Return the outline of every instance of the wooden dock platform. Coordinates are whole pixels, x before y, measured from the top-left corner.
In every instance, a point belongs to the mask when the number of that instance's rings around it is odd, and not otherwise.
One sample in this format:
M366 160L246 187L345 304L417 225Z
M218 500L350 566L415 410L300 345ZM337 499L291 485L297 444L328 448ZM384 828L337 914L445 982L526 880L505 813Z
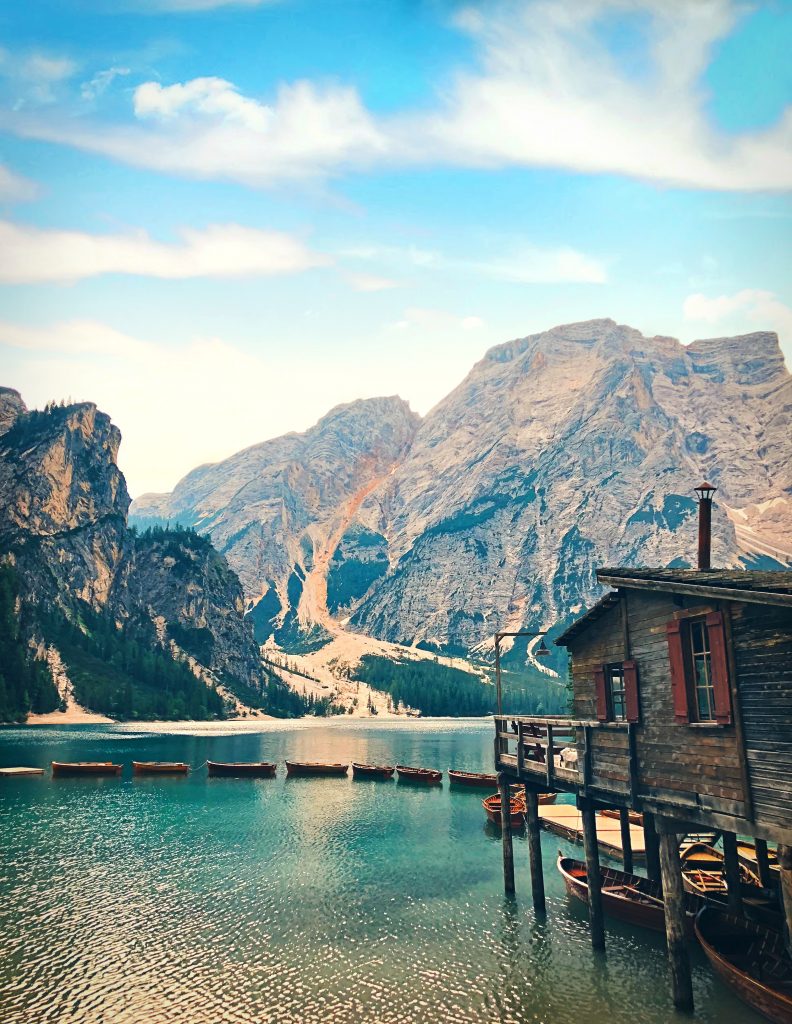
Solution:
M581 813L574 804L559 804L555 805L540 805L538 811L540 822L543 828L573 842L583 844L583 826ZM624 857L619 819L596 813L597 838L600 849L607 856L622 861ZM631 825L629 829L634 863L645 863L646 857L644 831L642 827Z
M23 767L12 767L0 768L0 775L9 776L36 775L44 774L45 770L44 768L30 767L21 766Z

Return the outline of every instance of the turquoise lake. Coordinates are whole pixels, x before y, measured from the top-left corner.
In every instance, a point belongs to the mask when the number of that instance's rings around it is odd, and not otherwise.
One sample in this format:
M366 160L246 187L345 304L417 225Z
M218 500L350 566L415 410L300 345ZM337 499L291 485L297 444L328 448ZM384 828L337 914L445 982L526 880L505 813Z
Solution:
M675 1016L669 998L663 938L608 920L605 956L591 951L585 907L569 900L554 865L558 848L581 857L580 849L543 832L548 914L538 921L531 906L526 840L516 837L517 899L503 897L500 837L485 824L480 792L371 781L285 778L284 759L401 763L491 771L493 725L479 721L350 721L337 719L247 724L177 724L0 728L0 765L48 766L51 760L117 760L126 764L122 778L0 778L0 1021L4 1024L348 1024L432 1024L436 1022L530 1022L554 1024L665 1024L673 1020L757 1024L761 1020L717 982L699 951L693 951L696 1017ZM208 779L203 763L207 760L278 760L277 779ZM187 778L131 777L131 760L188 760L195 769Z

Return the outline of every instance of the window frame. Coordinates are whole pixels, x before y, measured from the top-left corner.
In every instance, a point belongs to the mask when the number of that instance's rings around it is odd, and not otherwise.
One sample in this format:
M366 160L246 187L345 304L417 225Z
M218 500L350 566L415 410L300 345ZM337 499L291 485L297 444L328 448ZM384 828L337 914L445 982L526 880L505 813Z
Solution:
M674 614L674 619L667 624L672 689L675 722L695 728L722 728L734 724L734 701L731 682L732 670L729 657L730 639L727 629L727 618L722 610L707 606L687 609ZM697 681L696 660L697 654L706 657L708 686L700 687ZM701 689L706 690L711 718L702 716L699 699ZM703 645L701 650L695 651L694 628L697 624L703 625ZM684 694L684 709L682 705L681 690ZM675 655L673 644L679 644Z

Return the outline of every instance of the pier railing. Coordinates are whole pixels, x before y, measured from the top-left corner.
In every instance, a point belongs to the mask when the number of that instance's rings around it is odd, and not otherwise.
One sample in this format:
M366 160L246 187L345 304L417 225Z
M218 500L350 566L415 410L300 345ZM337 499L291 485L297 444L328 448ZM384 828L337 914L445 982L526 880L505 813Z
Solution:
M547 791L570 791L586 796L590 790L606 792L632 804L637 796L637 780L633 728L629 722L603 723L596 720L516 716L495 716L495 768L521 781L541 786Z

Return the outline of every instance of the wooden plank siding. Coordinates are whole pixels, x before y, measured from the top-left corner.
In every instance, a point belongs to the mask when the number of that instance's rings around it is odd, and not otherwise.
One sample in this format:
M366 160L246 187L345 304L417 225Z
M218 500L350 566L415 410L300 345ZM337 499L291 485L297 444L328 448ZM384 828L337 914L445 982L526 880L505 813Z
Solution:
M792 609L788 608L733 603L731 609L732 643L738 682L742 720L755 818L757 822L792 827Z
M605 611L589 628L568 641L572 654L575 713L581 717L594 717L596 710L593 672L599 666L632 658L637 662L641 718L635 729L638 784L637 794L689 808L699 807L725 814L745 816L747 806L740 746L734 725L699 727L674 721L666 625L682 610L714 611L714 602L702 603L699 599L655 592L622 590L620 603ZM614 749L614 733L605 734L596 729L591 731L593 784L605 784L612 774L621 783L628 779L626 738L622 733L620 750ZM623 793L623 783L613 785L614 792Z

